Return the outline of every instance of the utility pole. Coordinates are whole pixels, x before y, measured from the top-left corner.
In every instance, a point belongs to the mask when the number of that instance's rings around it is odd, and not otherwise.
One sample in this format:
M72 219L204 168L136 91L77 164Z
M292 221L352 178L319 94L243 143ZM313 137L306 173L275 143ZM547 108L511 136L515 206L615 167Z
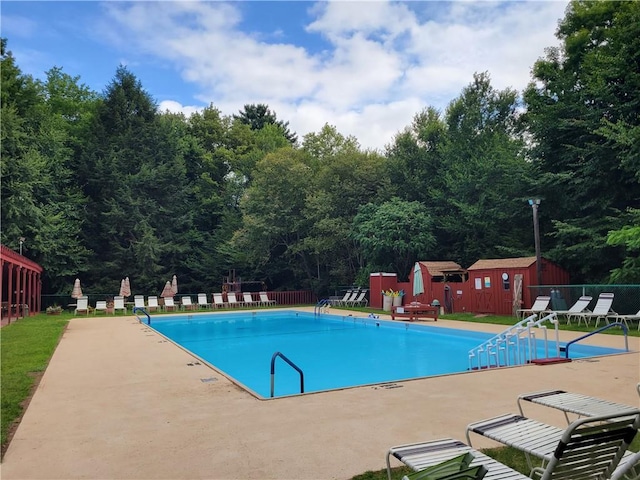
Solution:
M537 281L539 286L543 284L542 273L542 262L540 244L539 222L538 217L538 208L541 202L541 199L529 199L528 202L532 208L533 212L534 236L535 245L536 263Z

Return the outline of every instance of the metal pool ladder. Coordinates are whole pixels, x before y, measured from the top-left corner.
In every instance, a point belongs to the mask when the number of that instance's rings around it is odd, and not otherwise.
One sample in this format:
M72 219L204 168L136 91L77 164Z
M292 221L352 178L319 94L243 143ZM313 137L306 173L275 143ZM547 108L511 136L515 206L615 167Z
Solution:
M300 377L300 393L304 393L304 375L302 370L284 355L280 352L275 352L272 357L271 362L271 386L270 395L273 399L274 395L275 367L275 361L277 357L280 357L299 373Z
M330 299L320 299L314 308L314 316L323 313L323 309L328 309L332 304Z

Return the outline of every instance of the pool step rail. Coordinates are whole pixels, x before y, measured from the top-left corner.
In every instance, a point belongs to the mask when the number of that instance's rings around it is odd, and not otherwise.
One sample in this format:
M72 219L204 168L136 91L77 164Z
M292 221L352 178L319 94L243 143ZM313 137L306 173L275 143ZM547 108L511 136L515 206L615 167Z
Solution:
M317 315L321 313L327 313L332 304L330 299L320 299L314 308L314 315Z
M561 351L557 313L553 312L539 319L534 314L518 322L504 331L469 351L469 370L474 370L521 365L532 363L544 364L548 363L553 359L559 359ZM536 332L535 327L543 332L544 355L539 359L537 345ZM555 334L555 340L549 340L547 327L544 323L549 323L554 326Z

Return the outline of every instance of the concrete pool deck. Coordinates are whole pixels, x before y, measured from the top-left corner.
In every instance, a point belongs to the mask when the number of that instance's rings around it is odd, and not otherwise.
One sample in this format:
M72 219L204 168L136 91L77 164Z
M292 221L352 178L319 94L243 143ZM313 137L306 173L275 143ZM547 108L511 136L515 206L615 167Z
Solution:
M397 383L395 388L372 386L269 400L257 399L208 366L200 364L193 357L131 316L104 318L79 318L71 320L2 461L1 475L4 480L51 479L348 479L365 471L385 468L385 452L393 445L446 437L464 439L465 427L470 422L507 412L517 412L516 397L522 393L546 389L561 389L602 397L617 402L640 407L636 386L640 379L640 337L629 338L630 353L544 366L529 366L460 374ZM528 404L525 413L545 422L565 426L562 412ZM503 327L442 320L430 325L495 332L503 331ZM623 336L597 335L587 343L623 348ZM497 444L476 435L473 445L481 448ZM576 337L581 333L560 332L563 342Z

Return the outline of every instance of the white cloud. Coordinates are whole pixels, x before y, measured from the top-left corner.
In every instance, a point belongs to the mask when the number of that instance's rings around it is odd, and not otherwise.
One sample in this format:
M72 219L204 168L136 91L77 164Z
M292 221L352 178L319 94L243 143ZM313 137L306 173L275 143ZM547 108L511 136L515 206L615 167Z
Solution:
M236 113L246 103L267 103L301 137L308 132L317 131L326 123L336 126L342 134L356 136L363 146L379 148L392 141L394 134L409 125L417 112L429 105L442 109L470 83L474 72L489 71L494 87L523 89L530 79L530 70L535 60L544 54L544 48L558 43L554 36L557 23L563 16L567 2L415 2L393 3L373 1L369 2L321 2L310 8L312 19L305 27L309 35L320 35L326 43L326 49L315 53L305 48L303 39L296 43L266 43L260 32L241 31L241 10L236 4L165 2L109 3L106 8L111 41L134 48L170 63L186 80L199 88L198 99L205 105L212 103L225 114ZM171 99L158 99L171 109L188 111L197 107L182 107Z
M194 113L203 111L203 107L197 106L185 106L176 101L170 100L165 100L160 102L158 106L158 110L163 113L167 111L171 113L182 113L186 115L184 116L189 116Z

